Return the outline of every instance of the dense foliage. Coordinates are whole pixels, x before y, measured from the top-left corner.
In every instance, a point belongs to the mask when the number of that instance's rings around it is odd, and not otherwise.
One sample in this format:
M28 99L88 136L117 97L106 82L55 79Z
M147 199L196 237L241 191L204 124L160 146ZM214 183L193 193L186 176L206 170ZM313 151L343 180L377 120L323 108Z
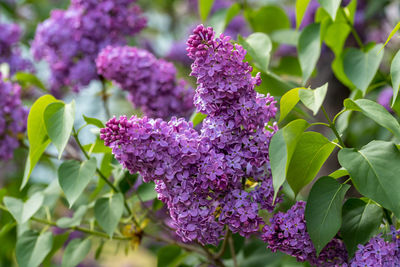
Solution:
M395 1L340 0L254 1L208 0L181 1L99 0L61 0L21 1L0 1L0 144L0 266L268 266L400 266L400 97L400 57L397 31L400 27L400 4Z

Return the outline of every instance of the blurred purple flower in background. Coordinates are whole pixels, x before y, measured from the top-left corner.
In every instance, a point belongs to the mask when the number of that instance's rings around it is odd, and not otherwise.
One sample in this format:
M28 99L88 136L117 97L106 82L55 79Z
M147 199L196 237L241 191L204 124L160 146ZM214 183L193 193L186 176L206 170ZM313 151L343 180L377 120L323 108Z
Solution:
M101 51L96 61L98 73L108 79L117 82L123 90L129 92L129 99L136 107L141 109L149 117L168 119L172 116L187 117L193 112L193 102L194 90L183 80L176 80L176 70L173 64L161 59L157 59L154 55L145 50L127 46L121 47L115 47L109 46Z
M393 111L391 107L391 103L393 95L393 89L390 87L386 87L379 93L378 97L377 102L390 112L394 112Z
M100 50L108 45L125 45L127 36L133 36L146 26L146 19L142 17L140 8L132 3L136 0L105 0L101 1L93 0L72 0L70 7L66 10L56 10L52 11L50 18L39 25L37 29L35 38L32 44L32 51L36 60L42 59L48 62L51 70L50 86L53 93L58 93L63 86L70 86L76 91L89 84L91 80L95 80L99 78L96 71L95 60Z
M11 75L19 71L27 71L32 72L33 68L32 63L28 60L21 57L21 53L17 46L20 40L21 36L21 28L16 24L9 24L5 23L0 25L0 64L5 63L9 64L10 70Z
M28 112L26 108L22 105L20 97L20 86L16 84L2 80L1 73L0 76L0 160L8 160L12 158L14 150L19 147L19 135L25 133L27 116Z

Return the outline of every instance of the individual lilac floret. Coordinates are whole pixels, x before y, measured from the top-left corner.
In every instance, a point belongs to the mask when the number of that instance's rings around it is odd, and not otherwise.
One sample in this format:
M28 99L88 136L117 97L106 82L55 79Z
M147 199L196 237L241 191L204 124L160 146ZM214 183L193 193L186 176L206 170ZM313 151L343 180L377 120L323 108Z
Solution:
M76 91L90 83L90 81L95 80L99 78L96 71L95 60L100 50L108 45L124 45L126 42L126 37L135 35L145 26L146 21L142 16L139 7L133 4L136 0L73 0L68 10L56 10L52 11L50 18L39 25L32 46L32 51L36 60L44 60L48 62L51 70L51 75L50 82L53 93L58 93L63 86L70 86Z
M394 112L393 111L391 107L391 103L393 95L393 89L390 87L386 87L388 88L384 88L380 93L378 97L377 102L390 112Z
M187 117L193 112L193 100L194 90L183 80L176 80L176 70L173 64L161 59L157 59L154 55L145 50L127 46L119 47L109 46L101 51L96 61L98 73L107 79L117 82L121 88L129 92L129 99L136 107L141 109L149 117L169 119L172 116Z
M10 74L14 74L18 71L33 71L33 67L30 61L25 59L21 57L21 54L17 46L18 43L21 37L21 28L16 24L0 24L0 64L5 63L9 64L10 70Z
M256 93L253 87L261 82L258 74L254 79L251 75L251 67L244 60L245 52L241 46L231 44L228 37L221 36L215 40L213 29L199 25L188 41L189 56L194 60L192 74L197 77L198 87L195 94L197 110L208 114L199 133L192 128L192 124L180 119L173 118L168 122L158 119L138 118L133 116L129 120L125 117L111 119L101 131L101 137L107 146L111 147L117 160L132 173L139 172L145 182L155 181L159 199L166 203L177 233L183 241L197 241L203 244L217 244L222 237L224 228L228 228L234 233L238 233L246 237L259 232L259 226L265 223L258 214L260 209L273 210L272 200L274 195L270 173L268 149L271 137L277 129L276 124L267 124L276 114L275 100L269 95L263 96Z
M317 258L316 251L306 230L306 224L304 216L305 206L305 201L299 201L285 213L279 212L270 219L271 224L264 226L262 238L268 245L266 246L274 252L278 250L295 257L300 262L308 261L312 266L336 266L345 265L347 261L347 253L344 245L342 241L335 238L329 242Z
M400 266L400 230L396 231L395 229L392 229L392 241L385 241L381 234L372 238L366 245L358 245L358 249L355 255L350 264L351 267L378 266L387 267L391 267Z
M26 128L27 110L23 106L20 99L20 85L9 82L3 81L0 73L0 160L8 160L12 158L13 152L19 145L18 139L19 135L23 134Z

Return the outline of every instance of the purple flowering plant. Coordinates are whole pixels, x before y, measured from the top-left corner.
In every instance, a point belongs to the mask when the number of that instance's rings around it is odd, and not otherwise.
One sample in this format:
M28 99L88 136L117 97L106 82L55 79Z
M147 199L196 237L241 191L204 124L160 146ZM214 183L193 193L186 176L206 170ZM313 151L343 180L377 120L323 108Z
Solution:
M45 21L35 21L36 33L22 37L36 61L45 60L47 67L36 66L36 74L20 73L33 70L33 65L22 57L18 47L25 24L0 24L0 59L10 67L10 73L0 67L0 151L0 210L0 260L8 266L87 266L102 266L111 249L125 247L126 253L140 249L148 251L145 266L178 266L346 266L400 266L400 128L399 119L400 58L394 39L398 26L385 34L384 43L368 42L371 34L363 31L385 14L385 20L392 21L394 3L385 3L378 8L363 1L298 1L294 7L255 1L173 1L167 6L131 0L65 0L66 9L53 9ZM185 47L178 43L164 60L169 46L157 47L157 30L165 27L173 33L200 19L204 22L196 26L186 38ZM29 14L26 3L12 3L11 19ZM96 79L103 84L101 93L82 89ZM178 59L190 64L190 69L171 63ZM192 4L199 13L198 19L192 13L184 14ZM48 81L42 83L42 71L47 73ZM131 109L131 113L123 111L125 102Z

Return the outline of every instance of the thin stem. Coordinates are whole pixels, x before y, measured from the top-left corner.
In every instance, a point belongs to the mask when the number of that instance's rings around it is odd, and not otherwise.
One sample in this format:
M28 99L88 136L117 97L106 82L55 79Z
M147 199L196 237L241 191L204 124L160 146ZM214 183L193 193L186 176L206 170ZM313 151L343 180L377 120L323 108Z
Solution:
M348 178L343 184L347 184L351 179L352 178Z
M233 241L232 236L229 236L229 237L228 241L231 254L233 261L233 263L234 267L238 267L237 258L236 260L236 255L234 247L234 245Z
M352 34L354 37L357 43L362 50L364 48L364 44L362 43L361 39L353 25L347 15L343 8L340 8L341 11L346 21L346 22L350 27Z
M335 125L330 119L324 107L322 106L321 108L326 118L329 123L329 127L330 127L337 138L339 142L339 144L343 147L345 147L344 143L342 139L336 129Z
M228 240L230 236L231 233L229 229L227 229L220 251L216 254L214 256L216 259L222 257L225 252L228 242Z
M81 227L76 226L65 228L71 230L78 231L91 235L106 238L110 238L110 236L105 233L96 231ZM31 220L34 221L44 224L57 227L57 225L56 223L51 221L38 218L34 217L32 217ZM119 240L128 240L132 239L130 237L116 236L112 236L112 239Z
M346 109L342 109L341 111L337 113L332 121L333 124L336 124L336 121L341 114L342 114L346 111L348 111Z
M320 125L325 126L329 128L330 128L330 125L326 123L318 122L314 122L316 123L312 123L311 122L310 127L313 126Z
M111 116L111 114L108 105L108 99L106 83L105 78L101 76L100 80L102 85L102 91L101 93L103 105L107 118L110 118Z

